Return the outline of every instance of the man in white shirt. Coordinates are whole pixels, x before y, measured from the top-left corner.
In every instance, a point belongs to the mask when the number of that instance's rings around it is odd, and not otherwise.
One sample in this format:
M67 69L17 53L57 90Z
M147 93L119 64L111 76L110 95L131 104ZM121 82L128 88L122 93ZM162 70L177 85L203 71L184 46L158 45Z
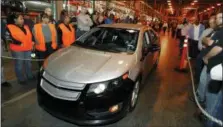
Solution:
M85 33L89 31L90 31L90 27L94 24L93 23L89 15L87 15L87 10L86 8L82 8L81 12L77 17L77 32L76 30L77 38L78 38Z
M164 35L165 33L168 28L168 23L165 21L163 25L163 29Z
M181 31L183 27L183 23L181 23L177 25L177 38L180 39L181 33Z
M189 38L189 56L193 58L196 58L199 53L198 46L198 42L201 35L205 28L204 25L200 24L199 21L200 20L196 20L192 26L190 28L188 32Z
M189 27L187 22L184 22L182 27L181 30L180 42L179 46L180 50L180 54L179 54L181 57L183 48L184 41L187 35L188 35L188 31Z

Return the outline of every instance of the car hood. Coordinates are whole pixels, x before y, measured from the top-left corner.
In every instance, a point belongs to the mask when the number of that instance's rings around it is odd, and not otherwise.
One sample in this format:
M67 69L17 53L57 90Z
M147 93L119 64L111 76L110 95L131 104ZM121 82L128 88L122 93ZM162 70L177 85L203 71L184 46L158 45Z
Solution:
M44 63L44 69L46 73L57 79L70 82L83 83L92 83L104 81L116 78L122 75L127 72L132 64L134 64L134 54L128 55L130 54L124 53L115 53L93 50L79 47L75 46L71 46L71 47L59 50L53 54L48 58L46 60Z

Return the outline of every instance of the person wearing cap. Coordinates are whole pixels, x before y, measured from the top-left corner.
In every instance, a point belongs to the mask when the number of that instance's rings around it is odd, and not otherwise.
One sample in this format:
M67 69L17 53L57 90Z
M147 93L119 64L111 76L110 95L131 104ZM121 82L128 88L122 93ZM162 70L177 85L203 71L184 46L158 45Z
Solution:
M34 25L33 34L33 35L35 39L35 48L37 52L37 55L39 59L45 59L57 49L57 32L54 24L50 23L50 18L47 14L43 13L41 16L42 18L42 22ZM40 61L39 64L39 66L42 66L43 62L44 61Z
M76 35L75 30L70 22L70 17L68 15L64 15L64 16L62 20L62 24L61 22L58 26L57 33L58 31L58 37L59 47L66 48L64 47L68 47L73 43L74 43L76 39L75 35L75 33Z
M85 33L89 31L90 31L90 29L93 24L93 23L90 17L87 13L87 9L86 8L82 8L81 12L77 17L77 28L76 37L78 38Z

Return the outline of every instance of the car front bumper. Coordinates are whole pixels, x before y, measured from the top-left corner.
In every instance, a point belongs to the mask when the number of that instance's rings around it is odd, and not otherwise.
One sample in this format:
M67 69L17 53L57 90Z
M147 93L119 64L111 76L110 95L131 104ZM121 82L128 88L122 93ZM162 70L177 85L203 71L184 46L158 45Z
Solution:
M38 85L37 88L38 98L38 102L41 107L49 113L58 118L79 125L101 125L113 123L119 120L125 116L127 114L128 110L129 101L128 101L131 94L131 90L129 89L127 90L125 86L124 87L117 90L104 95L92 96L91 97L87 96L85 91L86 90L82 91L80 98L76 101L69 101L56 98L51 96ZM110 113L109 108L116 105L118 105L119 109L115 112L111 112ZM130 81L129 80L128 85L132 82Z

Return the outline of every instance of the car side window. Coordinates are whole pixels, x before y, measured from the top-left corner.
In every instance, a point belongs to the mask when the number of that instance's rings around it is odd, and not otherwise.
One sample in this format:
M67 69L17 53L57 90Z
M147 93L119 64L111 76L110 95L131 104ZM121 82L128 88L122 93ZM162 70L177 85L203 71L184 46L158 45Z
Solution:
M144 47L148 48L150 44L150 41L148 31L146 31L145 33L144 31L143 40L143 47Z
M150 39L152 43L156 43L156 41L158 38L156 34L153 32L155 31L149 30Z

